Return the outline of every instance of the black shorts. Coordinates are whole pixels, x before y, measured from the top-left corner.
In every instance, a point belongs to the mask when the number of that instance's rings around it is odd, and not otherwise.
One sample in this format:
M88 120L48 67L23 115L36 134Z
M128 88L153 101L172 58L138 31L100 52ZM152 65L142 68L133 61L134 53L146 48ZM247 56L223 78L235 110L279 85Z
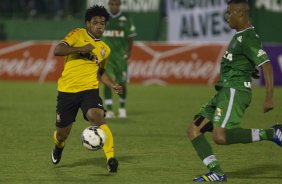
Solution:
M85 119L87 120L86 115L87 111L91 108L99 108L104 110L102 100L99 95L99 89L95 89L91 90L88 90L75 93L72 93L58 92L57 101L57 105L56 110L57 114L56 121L56 126L60 128L63 128L71 124L76 121L75 120L79 109L80 107L82 111Z

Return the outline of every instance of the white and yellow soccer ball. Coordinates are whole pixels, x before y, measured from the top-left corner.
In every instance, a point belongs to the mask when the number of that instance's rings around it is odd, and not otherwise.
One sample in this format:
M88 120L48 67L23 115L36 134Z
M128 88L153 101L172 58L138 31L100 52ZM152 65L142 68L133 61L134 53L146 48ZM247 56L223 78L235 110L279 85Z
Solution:
M102 148L106 140L106 136L103 130L97 126L91 126L84 129L81 135L81 139L83 146L89 150L94 151L98 150Z

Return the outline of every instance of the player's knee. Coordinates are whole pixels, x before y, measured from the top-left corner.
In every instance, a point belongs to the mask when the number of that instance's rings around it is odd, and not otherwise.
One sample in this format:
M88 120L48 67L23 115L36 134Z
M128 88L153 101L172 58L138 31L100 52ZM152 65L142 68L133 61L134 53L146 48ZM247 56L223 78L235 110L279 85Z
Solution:
M219 145L225 145L226 143L225 139L221 137L213 137L214 144L215 143Z
M89 109L86 115L86 116L88 120L91 124L94 123L96 124L94 125L100 125L104 124L104 110L96 108L92 108L94 109Z
M214 132L213 135L213 139L214 143L218 144L219 145L225 145L226 143L226 139L224 134L219 132Z
M200 131L198 127L195 126L194 121L188 125L187 131L187 135L190 141L191 140L192 140L196 137L200 135Z

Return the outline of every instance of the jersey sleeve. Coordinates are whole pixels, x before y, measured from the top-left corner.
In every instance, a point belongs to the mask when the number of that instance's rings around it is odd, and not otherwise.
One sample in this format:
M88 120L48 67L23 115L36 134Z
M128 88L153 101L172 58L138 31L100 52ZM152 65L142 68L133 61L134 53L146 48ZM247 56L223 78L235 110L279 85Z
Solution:
M104 47L105 45L105 54L104 58L99 67L103 69L106 69L106 67L110 53L111 52L110 47L108 47L105 43Z
M246 40L243 43L243 51L244 53L250 61L252 61L256 66L260 66L266 62L270 61L269 60L269 58L267 54L263 49L262 46L262 44L258 36L259 35L254 34L250 34L245 37Z
M133 37L137 35L135 26L133 21L130 16L127 16L127 23L126 27L127 37Z
M62 40L61 41L69 45L70 46L74 46L77 42L79 40L80 34L80 29L78 28L73 30L69 33L68 33L66 37Z

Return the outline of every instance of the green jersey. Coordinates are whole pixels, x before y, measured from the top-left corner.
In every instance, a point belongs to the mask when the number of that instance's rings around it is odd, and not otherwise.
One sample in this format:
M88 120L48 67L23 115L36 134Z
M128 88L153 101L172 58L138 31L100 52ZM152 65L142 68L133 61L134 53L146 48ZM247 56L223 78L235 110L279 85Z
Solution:
M263 50L261 42L253 27L251 27L236 33L229 44L227 50L222 59L221 63L220 74L220 78L216 85L216 89L223 87L228 87L241 90L250 90L251 88L252 74L257 66L261 66L263 63L270 61L265 51Z
M132 20L128 15L128 14L121 12L120 12L116 15L109 14L111 15L111 16L107 24L106 29L103 35L102 40L108 44L112 51L109 58L110 62L108 63L114 62L121 59L124 59L124 55L127 53L128 45L128 37L132 37L136 36L136 32L135 27Z

